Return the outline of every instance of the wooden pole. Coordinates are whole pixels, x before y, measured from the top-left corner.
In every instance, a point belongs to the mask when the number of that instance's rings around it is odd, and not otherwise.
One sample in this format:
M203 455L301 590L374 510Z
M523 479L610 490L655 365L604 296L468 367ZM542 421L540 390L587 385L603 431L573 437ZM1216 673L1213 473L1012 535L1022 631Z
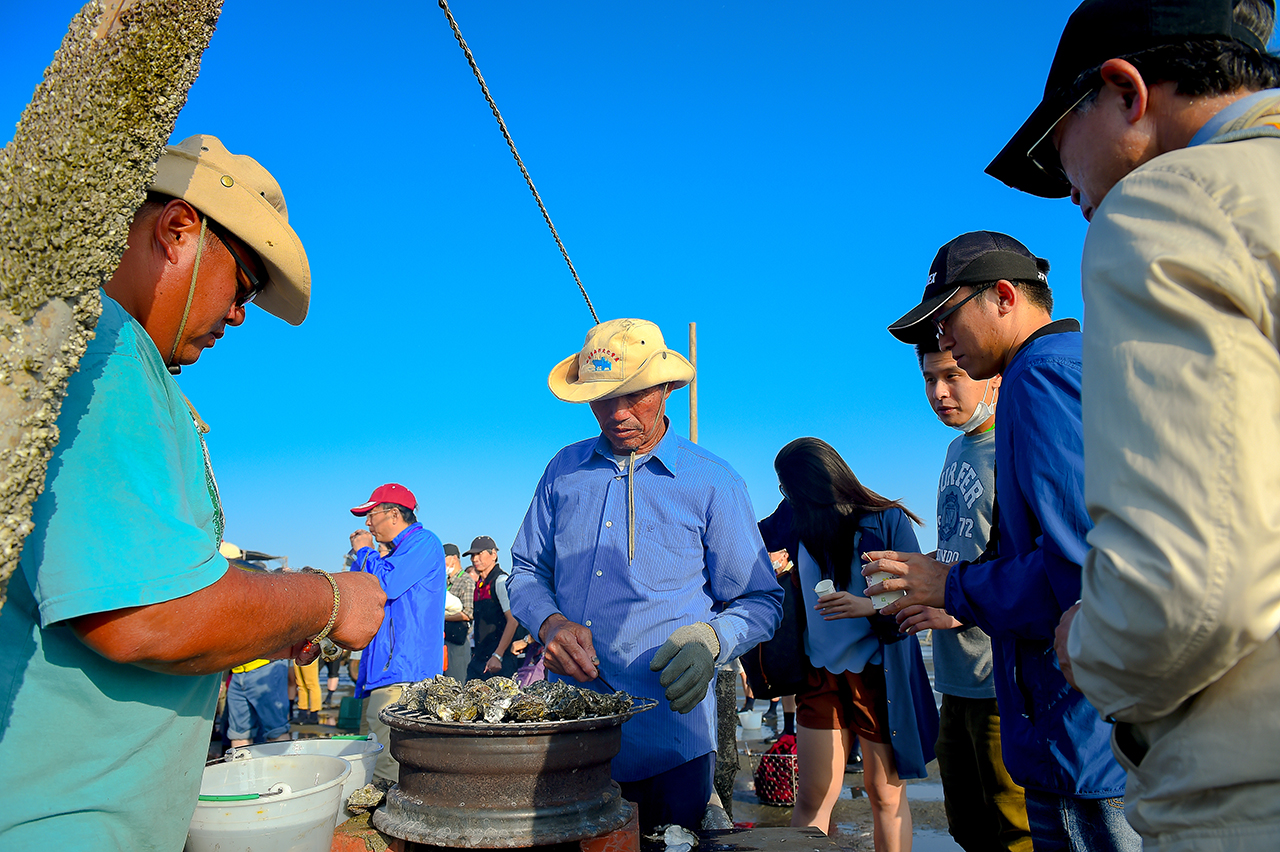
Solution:
M697 349L696 322L689 322L689 343L690 359L695 371L695 375L689 386L690 424L690 440L696 444L698 440L697 386Z

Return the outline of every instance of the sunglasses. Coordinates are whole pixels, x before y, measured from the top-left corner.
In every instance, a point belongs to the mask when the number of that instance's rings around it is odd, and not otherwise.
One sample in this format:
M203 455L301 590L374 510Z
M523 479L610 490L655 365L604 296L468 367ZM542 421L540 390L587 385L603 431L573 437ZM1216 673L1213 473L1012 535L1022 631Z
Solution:
M939 314L934 318L934 322L936 329L937 337L940 338L945 334L945 321L965 304L987 290L995 286L995 282L990 282L976 289L969 295L945 311Z
M237 277L235 303L236 307L243 307L254 301L266 285L266 281L259 280L233 247L232 242L234 240L226 230L211 219L207 219L209 229L222 243L232 257L239 271L243 273L249 285L245 288L241 280Z
M1064 170L1058 152L1052 142L1051 137L1057 126L1098 90L1099 85L1089 85L1084 91L1048 128L1043 135L1028 148L1027 157L1036 167L1049 176L1069 185L1070 181Z

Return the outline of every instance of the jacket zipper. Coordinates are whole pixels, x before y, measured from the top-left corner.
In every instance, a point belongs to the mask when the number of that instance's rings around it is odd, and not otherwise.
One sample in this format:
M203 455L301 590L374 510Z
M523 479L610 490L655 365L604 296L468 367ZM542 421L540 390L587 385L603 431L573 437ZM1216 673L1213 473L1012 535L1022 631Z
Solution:
M390 645L388 652L387 660L383 670L384 672L389 670L393 658L395 641L395 631L394 618L389 615L391 631L390 632Z

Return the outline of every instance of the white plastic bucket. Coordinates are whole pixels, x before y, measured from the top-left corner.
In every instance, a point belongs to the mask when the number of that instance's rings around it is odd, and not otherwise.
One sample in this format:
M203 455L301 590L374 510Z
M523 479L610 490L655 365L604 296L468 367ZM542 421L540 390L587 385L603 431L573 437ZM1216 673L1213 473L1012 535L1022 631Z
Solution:
M762 711L752 711L742 711L738 713L739 720L741 727L745 730L757 730L762 727L763 715Z
M336 825L355 815L346 809L345 804L348 798L361 787L372 782L377 761L385 749L385 744L379 743L375 733L371 733L366 737L338 736L326 738L314 738L267 743L230 749L225 756L225 761L293 754L317 754L344 758L351 764L352 771L343 785L340 810L336 818Z
M186 852L328 852L332 845L335 817L341 805L342 786L353 770L343 758L321 755L284 755L222 762L205 767L198 801L184 848Z

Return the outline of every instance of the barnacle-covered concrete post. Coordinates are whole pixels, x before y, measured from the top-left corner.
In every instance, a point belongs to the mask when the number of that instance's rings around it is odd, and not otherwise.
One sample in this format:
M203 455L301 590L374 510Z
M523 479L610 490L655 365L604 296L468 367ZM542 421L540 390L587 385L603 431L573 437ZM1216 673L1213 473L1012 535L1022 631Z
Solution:
M0 607L30 526L32 505L43 486L47 462L59 438L56 422L68 377L76 370L101 310L98 288L110 278L125 250L128 224L144 196L214 30L222 0L91 0L72 20L68 32L19 123L12 141L0 151L0 507Z

